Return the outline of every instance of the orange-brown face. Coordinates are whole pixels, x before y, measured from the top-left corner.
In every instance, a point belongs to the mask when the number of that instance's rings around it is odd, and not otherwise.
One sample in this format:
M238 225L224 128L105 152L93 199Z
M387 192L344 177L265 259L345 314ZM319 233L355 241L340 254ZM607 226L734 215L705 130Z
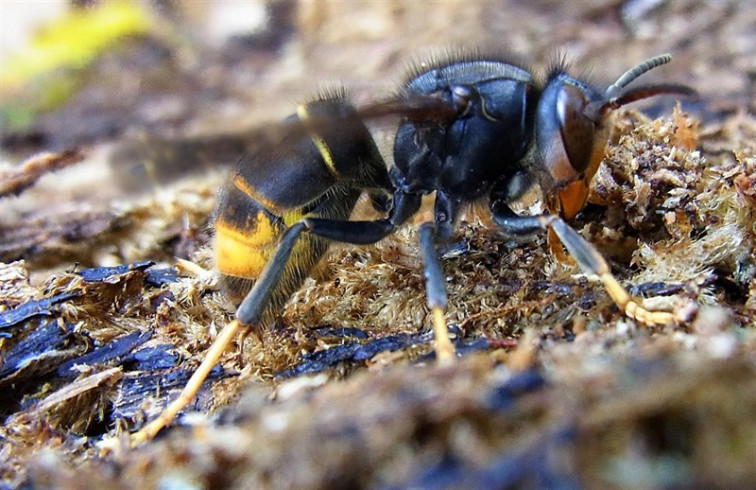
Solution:
M547 197L547 204L550 212L571 220L582 210L587 199L590 181L595 173L603 157L606 140L602 126L585 116L585 108L590 102L583 88L557 78L548 85L539 104L536 134L539 153L545 170L549 174L551 185L544 191Z

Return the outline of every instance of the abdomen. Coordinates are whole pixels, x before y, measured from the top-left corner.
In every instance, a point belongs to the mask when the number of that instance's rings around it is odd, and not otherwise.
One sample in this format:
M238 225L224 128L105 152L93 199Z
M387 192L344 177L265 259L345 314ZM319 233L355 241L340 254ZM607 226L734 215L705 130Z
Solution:
M222 190L215 225L215 239L214 248L216 265L221 275L221 285L226 295L235 305L239 304L250 290L275 252L281 237L287 228L305 217L316 217L343 220L348 219L361 191L337 186L317 200L301 208L282 208L260 202L250 195L243 180L234 177ZM327 250L329 244L326 240L303 232L298 241L283 274L272 293L270 302L263 316L262 323L269 323L292 294L301 287L302 283Z

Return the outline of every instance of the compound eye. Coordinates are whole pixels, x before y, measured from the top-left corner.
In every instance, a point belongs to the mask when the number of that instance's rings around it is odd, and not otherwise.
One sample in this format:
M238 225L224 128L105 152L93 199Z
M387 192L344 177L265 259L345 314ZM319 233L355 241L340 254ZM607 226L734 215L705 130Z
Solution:
M537 110L538 123L536 127L536 136L538 148L544 167L551 179L551 188L546 191L549 210L567 219L572 219L584 207L589 191L589 183L596 171L603 157L604 145L602 130L583 113L589 101L583 89L573 84L556 81L545 89Z
M561 139L570 164L577 173L585 173L591 163L596 135L596 128L595 123L585 116L584 111L588 102L582 90L572 85L564 85L559 93L556 107L559 123Z
M455 85L451 87L452 102L459 116L464 116L470 108L472 100L475 96L475 91L470 85Z

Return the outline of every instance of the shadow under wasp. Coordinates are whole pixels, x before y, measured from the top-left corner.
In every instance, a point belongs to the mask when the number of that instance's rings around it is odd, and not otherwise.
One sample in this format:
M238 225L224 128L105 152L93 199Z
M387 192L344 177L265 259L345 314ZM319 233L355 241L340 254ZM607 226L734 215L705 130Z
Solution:
M683 85L663 84L628 87L638 77L672 59L666 54L648 59L627 71L604 91L570 75L562 64L552 69L544 82L537 81L529 71L496 57L464 56L439 62L415 71L395 97L359 108L354 107L343 93L330 93L297 108L297 113L282 123L279 134L242 159L221 192L215 224L215 256L225 294L239 305L234 320L222 330L182 392L157 418L132 435L133 443L151 439L189 402L238 332L265 326L302 283L332 242L369 245L387 237L419 211L423 195L435 193L433 218L419 226L419 239L438 362L450 362L456 355L445 323L446 289L437 247L451 238L459 211L470 202L487 199L492 219L505 234L524 235L547 231L555 252L563 247L586 274L596 275L624 314L644 324L665 324L685 321L683 312L650 311L642 307L622 287L599 252L566 223L585 207L591 180L603 158L608 135L608 117L615 109L635 101L658 95L693 96L694 92ZM401 118L396 134L391 168L387 167L364 121L392 114ZM509 206L535 185L541 188L548 212L537 216L519 215ZM384 217L363 221L348 220L362 192L367 192Z

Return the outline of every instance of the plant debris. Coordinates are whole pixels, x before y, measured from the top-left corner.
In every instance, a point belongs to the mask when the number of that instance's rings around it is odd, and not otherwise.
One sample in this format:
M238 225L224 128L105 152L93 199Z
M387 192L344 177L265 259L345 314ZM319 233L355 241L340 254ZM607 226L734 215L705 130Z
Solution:
M45 153L33 156L24 161L19 168L12 168L0 170L0 198L11 195L18 195L31 185L43 175L82 161L85 157L81 153L72 150L65 152L56 154L50 153Z

